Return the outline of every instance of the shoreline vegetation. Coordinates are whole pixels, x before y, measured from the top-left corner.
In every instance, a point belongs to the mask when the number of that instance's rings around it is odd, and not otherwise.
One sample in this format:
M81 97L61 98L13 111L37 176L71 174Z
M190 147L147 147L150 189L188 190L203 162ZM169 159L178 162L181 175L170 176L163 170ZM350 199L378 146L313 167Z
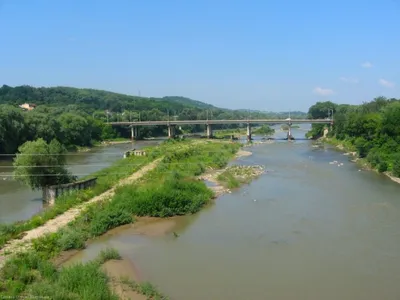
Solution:
M332 144L352 154L355 162L367 169L374 170L387 176L392 180L398 183L400 180L400 127L398 126L400 119L400 99L379 97L369 102L365 102L360 105L336 104L329 101L325 102L318 102L310 108L308 113L310 118L333 118L334 124L329 128L323 124L313 124L311 129L306 135L307 137L318 138L323 137Z
M89 148L104 141L122 138L131 138L131 132L128 126L109 126L108 122L152 121L183 120L205 120L209 118L219 120L250 119L285 119L287 112L278 113L257 111L237 110L219 108L203 102L183 97L169 96L160 98L133 96L115 93L102 90L73 88L69 87L43 87L37 88L26 85L12 87L4 84L0 89L0 127L4 133L0 138L0 154L12 154L17 152L18 147L28 141L32 141L42 138L47 142L56 139L71 151L85 151ZM139 138L144 138L152 136L167 136L167 126L140 126L137 133ZM176 134L187 133L193 133L206 130L204 125L185 125L176 129ZM216 124L212 129L239 128L237 124L228 125ZM293 117L303 118L306 114L302 112L292 112Z
M331 145L336 147L338 150L342 151L344 155L352 157L351 162L355 163L363 169L366 170L375 172L386 176L393 181L399 184L400 184L400 177L398 177L394 176L391 172L387 171L381 172L379 171L379 167L373 167L369 161L365 158L360 158L354 146L349 145L342 141L340 141L335 138L330 138L327 137L323 138L319 138L320 141Z
M245 167L241 166L226 167L229 161L236 157L251 155L248 151L240 150L241 144L223 141L185 140L180 141L168 140L160 145L147 148L147 157L129 157L129 165L127 159L119 161L109 168L101 170L100 183L92 189L77 192L72 195L58 198L55 205L32 219L22 223L0 227L1 236L0 265L0 297L11 297L35 295L57 299L119 299L114 295L130 286L133 293L148 297L136 299L166 299L151 284L131 282L109 278L100 268L107 260L102 258L102 263L94 262L58 269L53 262L65 252L84 249L89 241L104 234L114 228L133 223L142 218L167 218L195 213L211 203L211 200L219 195L217 191L207 187L201 176L214 171L214 178L225 188L235 188L262 174L263 170L260 166ZM107 175L112 169L125 168L125 176ZM113 258L120 256L107 254Z

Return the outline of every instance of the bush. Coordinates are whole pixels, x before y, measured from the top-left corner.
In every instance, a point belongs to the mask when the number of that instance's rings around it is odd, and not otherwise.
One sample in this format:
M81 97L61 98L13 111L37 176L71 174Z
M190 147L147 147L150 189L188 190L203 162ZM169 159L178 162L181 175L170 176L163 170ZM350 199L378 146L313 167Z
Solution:
M87 238L87 236L81 229L77 228L66 227L65 229L60 230L60 236L58 240L58 243L60 250L64 251L74 249L81 249L85 248L85 242Z
M398 156L397 156L394 161L393 163L392 172L394 176L399 177L400 177L400 157Z
M381 161L378 167L378 172L382 173L387 171L388 169L388 165L386 161Z

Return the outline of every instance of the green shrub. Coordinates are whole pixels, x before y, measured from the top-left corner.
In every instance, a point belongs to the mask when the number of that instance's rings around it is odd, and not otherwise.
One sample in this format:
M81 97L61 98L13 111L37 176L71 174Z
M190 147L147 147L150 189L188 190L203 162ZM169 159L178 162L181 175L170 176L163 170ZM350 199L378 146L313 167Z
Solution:
M102 264L103 263L109 260L120 260L121 258L120 254L119 253L116 249L112 248L108 248L101 250L101 251L97 259L98 262Z
M388 169L388 165L386 161L381 161L378 167L378 172L382 173L387 171Z
M85 242L88 238L86 233L79 228L75 228L67 227L65 228L60 230L59 232L59 236L58 243L60 250L64 251L74 249L81 249L85 248Z
M104 233L113 228L123 225L128 224L133 222L132 214L127 211L123 210L121 206L112 204L108 204L104 210L99 210L92 220L90 227L90 234L93 236L98 236Z

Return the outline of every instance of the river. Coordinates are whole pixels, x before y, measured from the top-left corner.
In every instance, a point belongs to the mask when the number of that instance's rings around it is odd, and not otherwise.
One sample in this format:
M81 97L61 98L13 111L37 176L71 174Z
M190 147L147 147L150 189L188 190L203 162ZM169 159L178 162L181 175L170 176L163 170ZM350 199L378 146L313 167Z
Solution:
M124 227L91 243L88 248L74 256L69 262L86 261L95 257L102 248L109 246L117 248L124 257L134 262L142 280L149 280L174 300L232 300L236 299L313 300L347 299L356 300L400 300L400 185L373 172L362 171L343 154L328 146L320 148L312 147L312 141L297 140L293 142L282 141L251 147L252 156L241 158L237 163L266 165L268 172L250 184L218 198L212 206L195 215L179 218L174 230L180 235L176 239L172 233L155 237L133 234L132 227ZM295 137L303 137L305 131L297 128L293 132ZM329 164L335 160L344 165Z
M19 182L15 181L12 177L13 168L11 159L7 160L0 160L0 223L8 223L20 220L26 220L43 209L42 195L41 191L33 191L25 185ZM131 143L117 144L109 146L96 147L86 152L76 152L67 154L67 167L71 172L79 177L85 176L107 167L117 160L123 158L123 152L133 148ZM134 147L138 149L148 145L153 145L160 142L158 138L157 140L139 141L135 142Z

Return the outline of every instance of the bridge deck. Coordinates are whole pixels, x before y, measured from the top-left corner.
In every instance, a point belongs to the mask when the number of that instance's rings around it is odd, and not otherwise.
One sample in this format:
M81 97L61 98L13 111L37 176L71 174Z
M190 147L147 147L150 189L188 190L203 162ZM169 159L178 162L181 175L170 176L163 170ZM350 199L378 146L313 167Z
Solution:
M146 121L124 122L109 122L108 124L112 125L139 126L172 125L204 125L211 124L209 125L220 124L290 124L288 123L295 124L329 124L333 122L333 120L327 119L293 119L289 120L277 119L254 119L250 120L187 120L167 121L169 120L161 121Z

